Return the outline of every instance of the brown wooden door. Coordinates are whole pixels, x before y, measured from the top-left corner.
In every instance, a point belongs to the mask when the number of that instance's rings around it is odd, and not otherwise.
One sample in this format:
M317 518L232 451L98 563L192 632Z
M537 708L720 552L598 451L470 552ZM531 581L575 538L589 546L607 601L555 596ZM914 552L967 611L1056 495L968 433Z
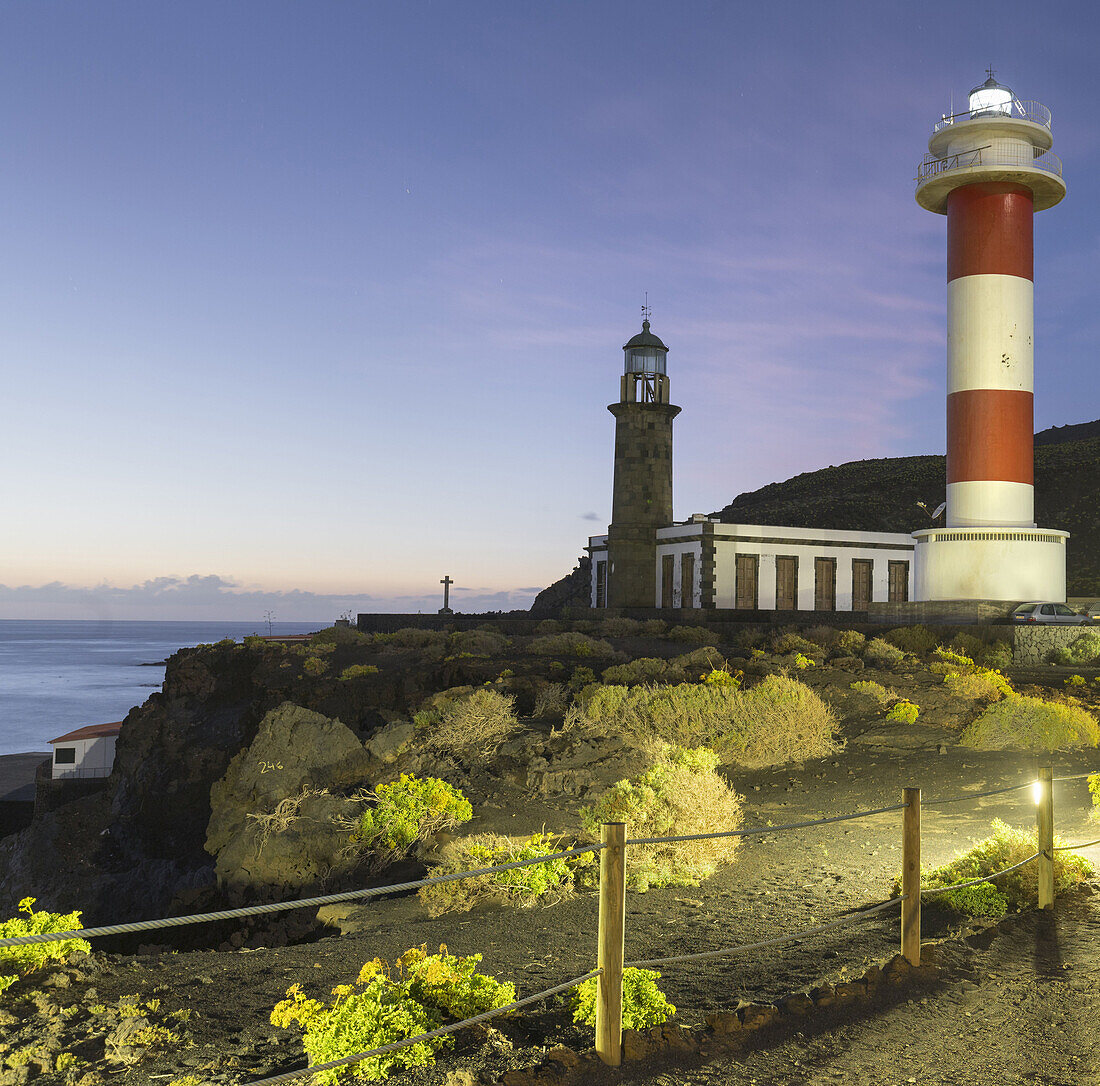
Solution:
M776 556L776 610L795 610L797 605L797 558L789 556Z
M815 610L822 611L835 611L836 560L828 558L815 558Z
M854 559L852 563L852 611L867 611L872 598L872 574L873 562L870 560Z
M661 607L670 608L674 606L674 555L663 555L662 563Z
M891 561L888 565L888 602L904 602L908 601L909 562L904 561Z
M735 606L739 609L756 609L758 605L758 556L739 554L736 558L736 597Z
M681 607L690 608L694 606L694 576L695 556L691 554L682 554L681 559Z

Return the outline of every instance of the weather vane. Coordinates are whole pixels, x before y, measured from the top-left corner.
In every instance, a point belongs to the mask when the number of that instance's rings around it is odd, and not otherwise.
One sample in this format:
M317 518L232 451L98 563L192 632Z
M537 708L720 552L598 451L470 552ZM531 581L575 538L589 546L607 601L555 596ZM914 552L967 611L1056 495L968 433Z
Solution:
M992 81L995 77L995 73L991 66L986 69L989 77Z
M650 317L650 308L648 304L648 290L644 294L645 303L642 308L642 312L643 320L648 321Z

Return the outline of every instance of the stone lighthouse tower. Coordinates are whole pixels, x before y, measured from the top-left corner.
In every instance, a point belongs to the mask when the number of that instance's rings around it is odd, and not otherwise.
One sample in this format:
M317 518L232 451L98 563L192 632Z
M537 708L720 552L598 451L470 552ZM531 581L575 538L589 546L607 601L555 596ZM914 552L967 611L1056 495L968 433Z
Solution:
M672 423L681 408L671 405L666 364L667 346L649 330L648 309L640 332L624 345L624 371L620 384L620 400L607 408L616 418L612 520L607 535L608 561L607 601L610 607L654 607L656 603L656 528L672 524Z
M1051 113L1038 102L1021 101L989 71L989 78L970 92L967 111L937 121L917 176L916 199L922 208L947 217L947 480L945 528L916 532L914 597L919 600L1065 600L1065 532L1035 527L1033 477L1033 214L1056 205L1066 193L1060 161L1052 152Z

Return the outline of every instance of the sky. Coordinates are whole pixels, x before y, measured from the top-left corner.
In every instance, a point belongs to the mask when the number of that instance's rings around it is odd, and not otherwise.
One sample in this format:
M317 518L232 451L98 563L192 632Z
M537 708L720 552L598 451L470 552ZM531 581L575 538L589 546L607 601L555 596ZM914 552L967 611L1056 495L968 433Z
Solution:
M1018 96L1048 105L1069 196L1036 219L1036 428L1100 417L1095 345L1100 339L1100 133L1095 55L1100 9L1092 3L861 3L435 2L22 2L0 5L0 245L9 273L0 279L0 618L70 618L331 620L344 611L436 611L445 574L460 611L526 608L538 590L562 576L610 519L613 428L623 343L639 329L645 291L667 355L676 420L675 517L713 511L768 482L856 459L941 452L944 446L945 220L916 206L913 180L933 125L993 68Z

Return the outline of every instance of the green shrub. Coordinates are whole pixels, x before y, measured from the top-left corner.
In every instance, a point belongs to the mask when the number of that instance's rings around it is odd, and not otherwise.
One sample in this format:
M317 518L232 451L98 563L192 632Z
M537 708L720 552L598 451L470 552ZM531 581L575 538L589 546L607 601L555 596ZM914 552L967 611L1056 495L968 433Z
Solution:
M242 644L247 648L263 650L268 644L261 635L250 635L243 638Z
M717 686L732 689L739 689L743 680L743 672L738 670L732 673L725 668L714 668L700 676L701 681L706 685Z
M454 751L467 750L475 747L488 754L519 727L514 711L515 698L486 687L481 687L449 697L436 696L413 717L417 727L427 733L426 742L433 747ZM445 690L444 695L453 693Z
M865 634L855 630L843 630L838 632L833 645L833 651L838 655L861 655L866 642Z
M373 642L373 636L350 626L334 626L314 633L310 639L310 645L315 646L321 644L344 645L361 645Z
M872 666L883 669L893 668L903 660L904 652L882 638L874 638L866 643L863 650L863 660Z
M457 632L450 635L447 647L449 653L468 653L474 656L492 656L501 654L511 645L510 640L495 630L486 630L477 629Z
M1068 644L1054 650L1051 654L1051 658L1054 663L1065 666L1084 666L1100 662L1100 633L1090 630L1081 634Z
M804 633L805 638L810 642L825 648L830 648L834 645L841 631L835 627L820 625L806 629Z
M625 617L610 617L599 623L598 630L599 634L604 637L616 637L620 638L640 635L643 623L638 620Z
M792 664L797 670L802 670L816 666L813 658L805 655L800 652L795 652L792 658Z
M297 983L287 990L288 998L275 1006L270 1019L273 1025L285 1028L296 1022L304 1031L303 1046L313 1066L372 1049L439 1028L448 1019L460 1020L515 1001L515 988L475 971L482 956L454 957L441 946L439 954L427 956L425 947L409 951L398 960L398 978L393 980L379 960L365 964L354 985L337 985L331 992L336 997L330 1005L305 997ZM379 1082L395 1070L433 1065L435 1053L454 1041L449 1034L341 1067L314 1074L314 1082L328 1086L347 1076Z
M342 671L339 677L340 681L347 681L372 675L379 673L379 668L374 665L364 664L350 665Z
M1093 806L1090 812L1090 818L1093 820L1100 820L1100 774L1092 774L1087 779L1088 788L1092 797Z
M987 668L1000 671L1012 665L1013 661L1013 648L1010 642L1003 640L997 640L983 648L981 655L981 662Z
M964 730L959 741L960 746L981 750L998 750L1021 748L1039 751L1096 746L1100 741L1100 726L1092 715L1079 707L1044 701L1038 698L1016 695L991 704Z
M598 840L601 822L627 822L629 837L648 837L713 832L719 829L737 830L742 820L741 799L716 771L718 756L707 748L690 749L670 748L649 771L630 780L620 780L592 804L581 809L582 824L589 835ZM631 846L627 855L627 878L630 885L640 891L663 885L692 885L714 873L719 863L732 862L740 838L728 838Z
M704 626L692 625L677 625L668 630L666 636L667 640L699 644L717 644L720 638L718 634Z
M794 653L800 653L808 655L823 655L821 646L796 633L789 632L780 635L775 639L772 648L773 653L777 655L788 655Z
M593 853L571 858L560 858L511 870L422 887L418 893L430 916L434 918L447 912L466 911L486 903L524 907L555 904L573 895L576 868L594 865ZM439 864L433 868L432 875L443 875L505 864L549 855L573 847L559 835L537 834L525 839L491 834L478 834L450 842L442 851Z
M975 667L969 670L959 671L948 671L944 676L944 683L954 696L974 700L987 698L993 700L1014 695L1014 691L1008 679L999 672L984 668Z
M1011 828L999 819L991 823L992 835L948 863L927 872L922 871L922 887L937 888L994 874L1024 860L1038 850L1036 827L1028 831ZM994 884L1006 907L1016 910L1034 908L1037 902L1037 862L1032 862L996 880ZM1054 861L1055 893L1061 893L1092 873L1092 865L1083 857L1068 851L1056 851ZM980 902L981 894L969 898L957 897L956 902L966 901L973 906ZM994 898L988 897L989 902L994 909L1000 907ZM970 915L1003 915L1003 911ZM1056 836L1055 847L1066 843ZM926 899L932 902L945 895L936 895ZM900 880L896 880L894 891L899 892Z
M764 766L823 756L835 750L836 717L824 702L804 684L783 675L770 675L749 690L733 689L730 684L681 684L669 686L594 686L583 691L578 708L580 721L608 729L642 743L660 740L683 747L705 744L717 750L724 758L748 766Z
M849 688L858 694L865 696L876 702L879 706L884 707L890 701L897 696L895 692L874 681L856 681L849 684Z
M379 639L383 639L387 643L398 648L409 649L420 649L442 647L446 644L448 636L445 632L418 628L402 628L387 635L375 635Z
M919 714L919 706L906 699L900 699L890 707L886 714L886 720L894 722L908 724L914 724Z
M884 633L882 639L899 649L904 653L911 653L918 656L924 656L932 653L939 644L940 639L938 635L923 625L915 625L897 628Z
M363 811L354 839L366 847L386 852L403 853L417 842L426 840L435 834L469 820L473 817L472 807L460 790L440 779L429 777L422 779L403 773L397 782L377 786L373 794L375 803Z
M991 883L982 883L975 885L931 896L929 900L931 904L938 905L958 914L973 917L984 917L999 918L1004 916L1008 908L1008 899Z
M668 663L669 671L677 671L692 675L696 675L703 671L707 671L717 668L723 668L727 665L721 654L716 648L707 646L676 656Z
M640 632L642 636L651 637L663 637L668 629L667 623L663 620L659 619L651 619L642 621Z
M558 620L546 619L541 621L535 626L533 631L535 635L543 636L560 633L564 628L564 624Z
M674 1014L676 1009L665 997L656 984L662 975L658 971L628 967L623 970L623 997L622 1024L625 1029L645 1030L661 1024ZM594 977L581 983L570 995L574 1022L595 1028L598 978Z
M596 682L596 676L594 671L590 668L586 666L577 666L572 673L569 682L569 686L570 690L575 691L581 690L590 685Z
M607 641L595 639L575 631L567 631L562 633L533 638L527 645L527 652L538 655L593 657L609 657L615 655L615 650Z
M303 670L308 674L312 676L318 676L327 671L329 666L328 661L315 656L310 656L303 662Z
M668 672L669 665L667 661L654 658L640 658L625 664L613 665L602 672L602 681L606 683L628 685L655 681L661 679Z
M984 650L984 643L980 637L960 631L951 640L948 648L962 655L975 658Z
M70 939L0 948L0 994L20 977L41 967L49 960L63 960L75 952L91 952L91 945L84 939ZM27 915L0 922L0 938L43 934L80 929L82 912L78 911L65 914L34 910L35 898L27 897L19 902L19 911ZM6 973L10 969L15 973Z

